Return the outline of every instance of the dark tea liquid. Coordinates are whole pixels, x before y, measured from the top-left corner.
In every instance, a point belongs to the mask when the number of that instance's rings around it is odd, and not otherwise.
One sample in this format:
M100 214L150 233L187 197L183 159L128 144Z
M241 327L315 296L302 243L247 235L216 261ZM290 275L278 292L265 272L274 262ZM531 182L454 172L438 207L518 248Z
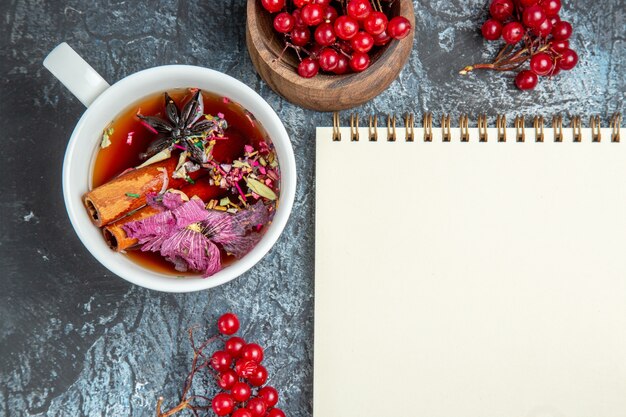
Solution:
M111 145L97 152L92 177L92 189L111 180L127 169L135 167L144 162L140 157L157 135L145 127L136 116L138 112L143 115L158 116L166 121L164 91L147 97L130 106L116 117L109 126L114 130L110 136ZM225 131L226 140L217 140L213 152L215 160L221 163L230 163L244 154L244 146L248 144L256 147L262 140L269 144L270 140L260 123L240 105L226 98L203 91L204 113L216 116L222 112L229 126ZM186 275L178 271L158 253L137 250L127 250L126 255L137 263L156 272L174 275ZM174 89L166 91L181 109L193 94L189 89ZM226 196L233 196L233 201L237 201L237 195L233 195L227 190L223 190L212 198L219 199ZM223 255L221 261L224 266L232 262L234 258ZM179 151L174 151L172 157L178 158ZM131 132L132 139L128 139ZM195 274L191 272L187 275Z

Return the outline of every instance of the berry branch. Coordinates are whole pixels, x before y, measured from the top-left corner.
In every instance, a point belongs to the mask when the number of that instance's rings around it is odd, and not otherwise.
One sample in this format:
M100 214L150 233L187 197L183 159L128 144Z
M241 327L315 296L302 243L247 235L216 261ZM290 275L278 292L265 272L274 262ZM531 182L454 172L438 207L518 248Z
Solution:
M493 41L503 39L505 44L496 57L493 62L468 65L460 71L460 75L466 75L474 70L483 69L498 71L515 71L519 69L528 61L530 69L520 71L515 78L516 86L522 90L534 89L538 82L538 76L555 76L562 70L571 70L576 66L578 59L576 52L569 48L569 39L572 33L572 27L570 23L560 19L559 14L562 5L560 0L492 0L489 8L491 16L483 25L481 29L482 35L486 40Z
M162 411L163 397L157 398L156 417L170 417L186 409L196 417L200 417L200 413L212 410L217 416L246 417L285 417L285 413L277 407L278 393L276 389L265 384L268 377L267 369L261 364L264 354L263 348L256 343L246 343L244 339L233 335L239 330L239 321L236 315L227 312L218 319L217 325L220 335L212 336L196 348L193 329L188 330L189 342L193 351L191 369L184 381L179 403L166 411ZM206 369L221 391L212 398L193 393L194 376ZM214 351L210 357L205 354L205 350L215 341L223 341L224 349ZM232 336L226 340L221 335Z
M191 369L185 379L181 396L179 403L168 411L162 412L161 409L163 401L163 397L158 398L156 409L156 417L169 417L183 410L188 409L192 411L196 416L198 410L208 410L210 407L194 404L192 400L196 398L206 399L210 402L208 398L203 396L195 395L188 397L187 396L193 384L193 380L196 373L202 369L207 368L211 360L206 358L202 351L210 344L219 338L217 335L207 340L198 348L196 348L192 328L188 330L189 340L194 353L191 365ZM203 359L202 363L198 364L198 359Z

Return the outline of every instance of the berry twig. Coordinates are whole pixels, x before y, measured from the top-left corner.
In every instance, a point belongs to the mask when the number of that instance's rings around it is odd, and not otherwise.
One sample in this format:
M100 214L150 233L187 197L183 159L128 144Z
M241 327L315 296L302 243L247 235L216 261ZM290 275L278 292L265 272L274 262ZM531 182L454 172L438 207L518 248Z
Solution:
M209 409L205 406L201 406L196 404L192 404L192 400L196 398L204 398L208 400L208 398L197 395L195 395L188 397L189 392L193 384L194 377L199 370L206 368L207 369L211 359L207 359L203 352L207 347L207 346L219 338L217 336L210 338L204 342L196 349L192 327L188 331L189 340L194 353L191 365L191 369L185 379L181 396L179 403L168 411L162 412L161 409L164 398L160 396L157 402L156 417L169 417L183 410L188 409L196 414L198 410ZM204 359L199 365L198 363L198 359Z
M213 336L197 347L194 338L193 328L188 331L189 341L194 353L189 374L185 379L180 399L177 405L166 411L162 411L163 397L157 398L156 417L170 417L184 410L189 411L196 417L200 417L202 412L213 411L217 416L244 417L285 417L285 413L277 407L278 393L273 387L265 386L268 376L267 369L261 364L264 355L263 350L258 344L245 342L242 338L233 335L239 328L238 316L227 312L218 319L218 328L220 335ZM221 391L212 398L192 392L195 375L206 369ZM215 351L210 357L205 354L206 349L217 340L224 342L224 349ZM225 341L221 335L232 336Z
M482 63L466 66L460 71L460 75L466 75L472 71L482 69L498 71L516 71L529 61L530 70L523 70L518 73L515 79L516 86L522 90L531 90L538 84L538 76L554 76L562 70L570 70L575 67L578 61L578 55L570 48L569 39L572 33L572 28L571 24L560 19L561 0L492 0L489 8L491 16L483 25L481 31L484 38L493 42L501 38L505 41L505 45L491 63Z
M500 51L492 63L480 63L467 66L458 72L462 75L466 75L474 70L482 69L500 71L512 71L517 69L527 61L531 59L535 54L543 52L552 48L550 43L541 46L537 48L533 48L533 44L531 42L531 46L527 46L518 50L517 52L513 51L512 52L513 46L507 43Z

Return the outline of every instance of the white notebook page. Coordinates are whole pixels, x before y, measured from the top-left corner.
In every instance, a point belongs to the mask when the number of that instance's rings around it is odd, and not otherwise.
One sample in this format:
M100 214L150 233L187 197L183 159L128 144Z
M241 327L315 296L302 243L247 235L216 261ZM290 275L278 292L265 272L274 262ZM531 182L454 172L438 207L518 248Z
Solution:
M422 142L423 131L417 128L415 143L404 142L404 129L399 129L397 143L386 142L386 129L379 129L379 142L368 142L367 129L360 129L360 142L350 142L348 128L342 128L342 142L332 142L332 128L317 128L314 417L626 417L626 143L610 143L610 130L603 129L601 143L591 143L590 129L583 129L583 143L573 143L571 129L565 129L564 143L554 143L551 129L546 129L545 143L536 143L531 130L524 143L515 143L515 129L507 129L507 143L496 143L496 129L489 129L489 142L478 143L478 130L472 128L470 143L459 143L459 129L453 129L452 143L442 143L440 129L435 129L432 143Z

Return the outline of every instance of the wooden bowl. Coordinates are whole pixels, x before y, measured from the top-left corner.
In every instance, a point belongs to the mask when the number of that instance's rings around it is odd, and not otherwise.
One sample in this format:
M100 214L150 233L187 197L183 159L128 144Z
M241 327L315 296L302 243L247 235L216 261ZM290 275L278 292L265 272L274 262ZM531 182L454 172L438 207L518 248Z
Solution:
M363 72L343 75L329 75L321 74L309 79L300 77L296 70L298 63L296 56L289 50L283 53L284 45L282 36L274 31L273 24L274 14L270 15L262 6L260 0L248 0L247 9L246 42L251 59L257 71L273 90L291 102L305 108L321 111L333 111L351 108L367 102L385 90L398 75L408 58L412 48L415 17L411 0L396 0L391 7L391 16L402 15L412 22L413 28L409 36L401 40L394 40L378 50L372 58L372 65Z

